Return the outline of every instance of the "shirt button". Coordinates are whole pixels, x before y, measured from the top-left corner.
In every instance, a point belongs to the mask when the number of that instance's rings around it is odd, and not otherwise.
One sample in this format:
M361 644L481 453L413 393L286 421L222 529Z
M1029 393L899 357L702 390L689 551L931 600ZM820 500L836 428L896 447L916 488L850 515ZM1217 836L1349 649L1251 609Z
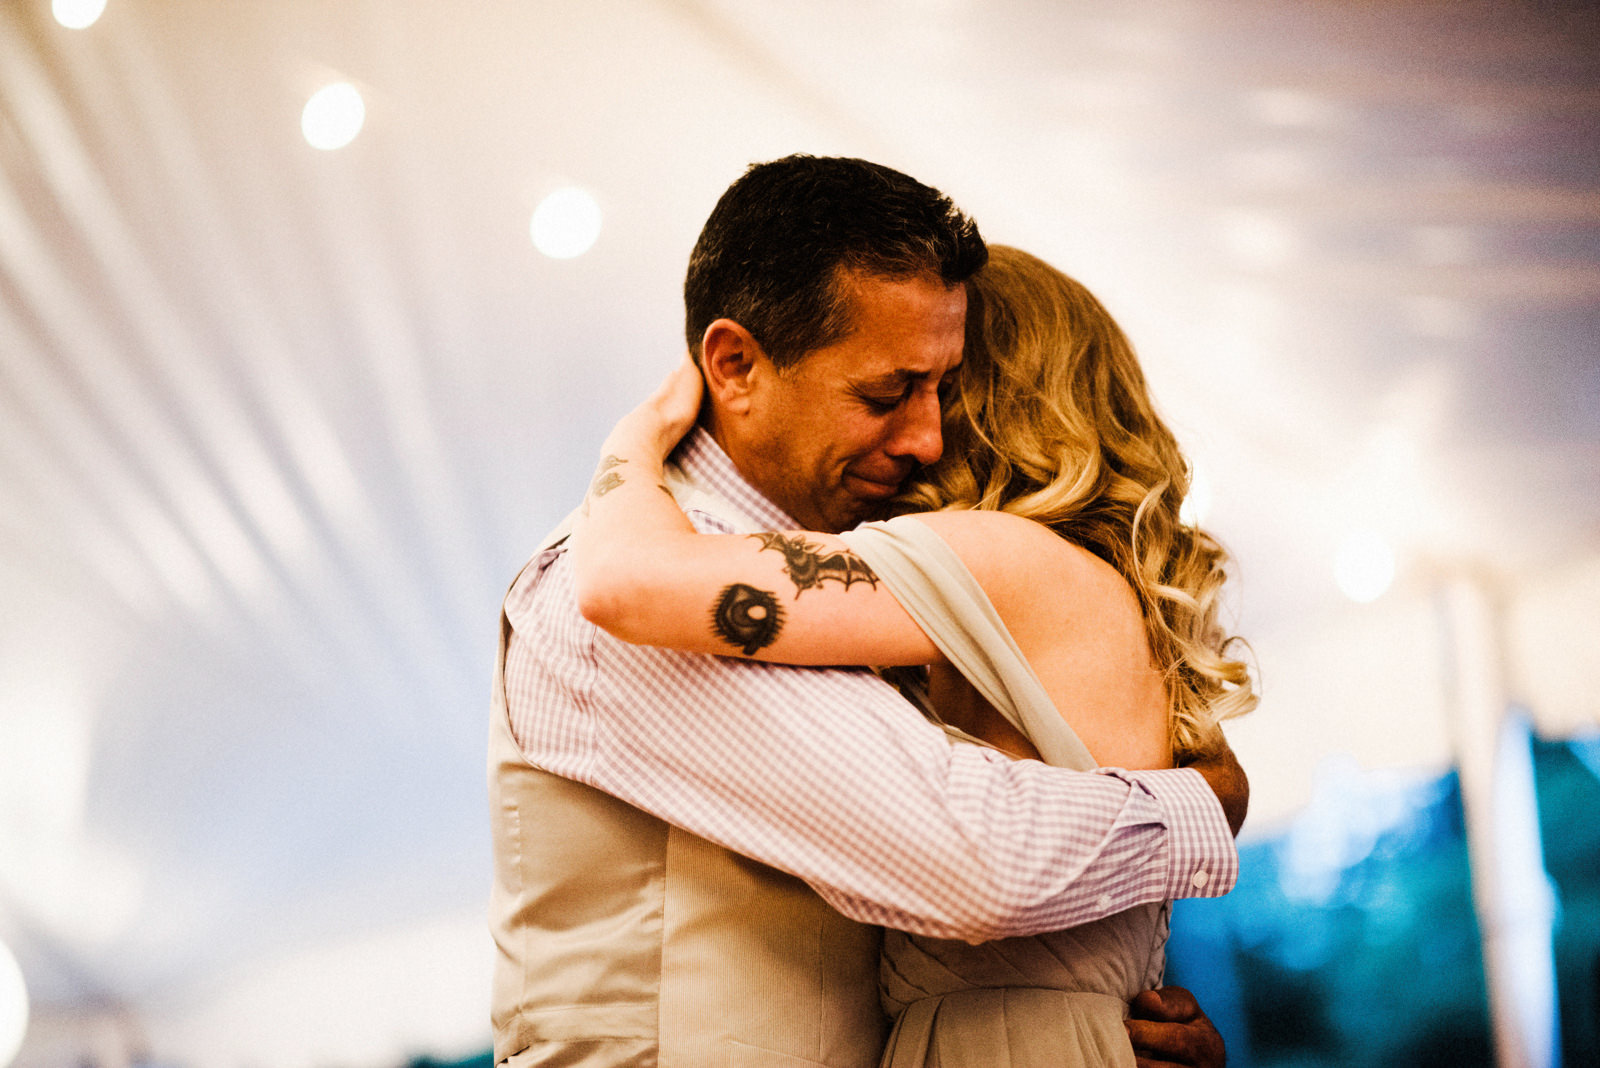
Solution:
M1112 896L1108 893L1102 893L1096 901L1096 908L1100 911L1106 911L1112 906Z
M1210 878L1209 874L1206 870L1202 869L1194 872L1191 878L1192 885L1197 889L1203 889L1208 883Z

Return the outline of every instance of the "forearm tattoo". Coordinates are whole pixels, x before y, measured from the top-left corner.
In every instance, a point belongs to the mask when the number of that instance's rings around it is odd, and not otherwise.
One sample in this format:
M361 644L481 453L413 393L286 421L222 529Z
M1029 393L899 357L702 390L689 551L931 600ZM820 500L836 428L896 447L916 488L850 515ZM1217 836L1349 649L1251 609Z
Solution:
M875 589L879 578L864 561L849 550L821 552L820 547L799 536L790 536L779 533L759 533L748 536L762 542L762 550L775 550L784 556L784 569L796 587L796 598L805 590L820 587L823 582L830 580L840 582L847 588L855 582L864 582Z
M772 593L744 584L731 584L724 589L713 607L712 624L714 632L727 643L739 648L748 656L773 643L782 627L783 613L777 599Z
M612 470L628 461L613 455L607 455L602 460L580 505L580 513L585 516L589 516L591 500L603 496L611 490L622 484L624 480L620 472Z
M602 459L590 486L589 495L596 498L603 496L623 482L622 474L614 469L628 461L613 455L608 455Z

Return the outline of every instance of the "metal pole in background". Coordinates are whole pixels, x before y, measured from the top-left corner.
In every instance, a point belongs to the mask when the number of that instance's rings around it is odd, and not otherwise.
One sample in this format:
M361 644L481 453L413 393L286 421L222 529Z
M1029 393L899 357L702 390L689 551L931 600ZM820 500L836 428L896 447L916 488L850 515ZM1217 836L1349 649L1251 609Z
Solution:
M1559 1068L1558 1028L1551 933L1554 901L1543 865L1528 730L1522 720L1507 715L1510 705L1498 607L1484 578L1458 573L1446 579L1440 598L1451 658L1452 716L1464 807L1474 903L1482 935L1484 963L1496 1062L1502 1068Z

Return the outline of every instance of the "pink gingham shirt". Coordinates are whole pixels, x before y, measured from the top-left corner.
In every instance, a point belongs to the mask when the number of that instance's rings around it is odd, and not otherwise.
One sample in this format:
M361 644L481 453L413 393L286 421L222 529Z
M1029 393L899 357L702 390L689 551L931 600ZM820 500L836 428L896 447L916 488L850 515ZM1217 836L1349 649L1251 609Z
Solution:
M1237 854L1221 807L1199 773L1189 770L1079 772L1006 757L982 746L954 742L868 669L799 668L629 645L585 622L576 607L571 564L563 543L539 554L516 581L504 602L511 628L504 679L512 729L526 758L538 767L598 788L679 827L804 879L833 906L854 919L931 936L979 941L1066 928L1153 900L1226 894L1237 877ZM687 476L753 521L750 529L796 529L798 525L745 481L710 436L696 429L673 457ZM691 511L697 529L729 533L725 520Z

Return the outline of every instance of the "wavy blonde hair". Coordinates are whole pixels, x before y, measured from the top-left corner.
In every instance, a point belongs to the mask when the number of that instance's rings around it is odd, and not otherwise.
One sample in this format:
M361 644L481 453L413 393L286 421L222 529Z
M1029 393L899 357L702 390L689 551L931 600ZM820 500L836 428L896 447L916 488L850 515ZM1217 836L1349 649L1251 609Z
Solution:
M976 508L1006 511L1044 523L1114 566L1139 597L1153 662L1163 668L1170 703L1169 736L1176 757L1188 758L1215 750L1221 742L1220 721L1250 711L1258 702L1246 662L1228 655L1239 638L1227 635L1218 619L1227 554L1212 536L1178 518L1190 482L1187 465L1170 430L1157 415L1131 344L1107 311L1087 289L1041 260L1015 248L991 245L989 263L969 281L966 345L956 396L946 410L944 458L924 470L897 503L905 510Z

